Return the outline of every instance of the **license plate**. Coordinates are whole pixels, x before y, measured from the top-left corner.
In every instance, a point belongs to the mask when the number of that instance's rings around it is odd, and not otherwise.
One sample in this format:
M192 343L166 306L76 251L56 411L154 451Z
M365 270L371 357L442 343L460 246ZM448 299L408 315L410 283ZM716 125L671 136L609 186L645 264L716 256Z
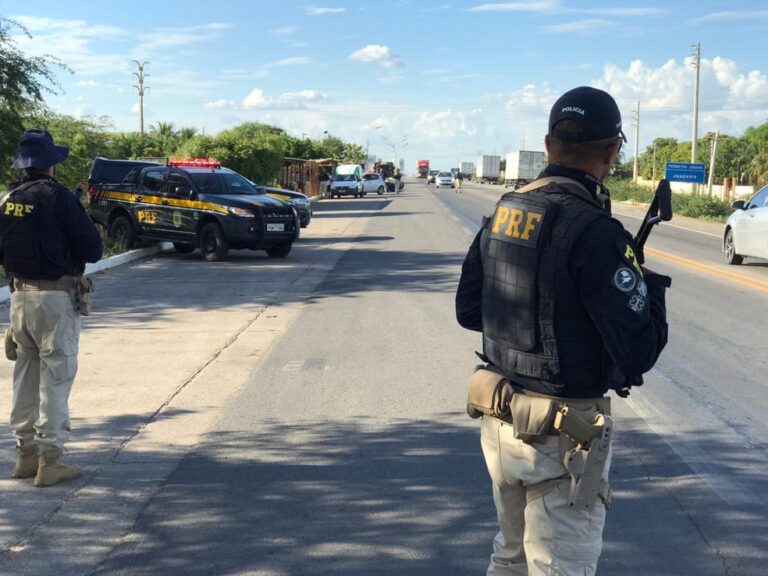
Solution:
M284 223L267 223L267 231L270 232L280 232L284 231L285 227Z

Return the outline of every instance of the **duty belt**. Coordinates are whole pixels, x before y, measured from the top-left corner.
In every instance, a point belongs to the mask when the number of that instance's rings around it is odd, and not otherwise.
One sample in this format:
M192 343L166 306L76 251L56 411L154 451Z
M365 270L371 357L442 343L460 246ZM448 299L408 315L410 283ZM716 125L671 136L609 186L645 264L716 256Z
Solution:
M14 290L23 291L64 291L68 292L76 287L76 278L72 276L63 276L57 280L27 279L13 278L13 286Z

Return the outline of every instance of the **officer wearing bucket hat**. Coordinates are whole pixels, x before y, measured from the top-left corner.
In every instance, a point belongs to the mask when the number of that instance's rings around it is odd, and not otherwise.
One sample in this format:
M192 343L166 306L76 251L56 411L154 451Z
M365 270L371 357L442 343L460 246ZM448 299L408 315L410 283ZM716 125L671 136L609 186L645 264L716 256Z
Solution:
M602 545L602 532L611 494L608 481L613 423L610 414L609 388L626 397L630 386L642 383L641 375L653 366L667 342L665 291L671 280L639 266L633 239L618 221L611 218L609 192L603 183L625 142L618 106L608 93L589 87L580 87L564 93L552 106L545 143L550 163L535 182L502 197L476 237L466 256L456 298L457 319L463 327L483 333L483 362L470 381L470 407L489 387L495 403L491 409L469 410L472 417L482 414L481 443L492 484L500 530L494 541L488 574L509 576L594 575Z
M98 231L75 196L54 178L55 165L67 159L69 148L55 145L52 136L45 130L28 130L21 136L18 152L13 159L12 168L25 171L25 176L0 195L0 262L5 269L13 292L11 298L11 325L16 348L11 423L19 454L12 478L34 478L34 486L48 486L76 478L79 474L78 467L66 464L61 459L63 446L69 437L70 427L68 400L77 369L77 357L81 319L74 302L76 278L83 274L86 262L97 262L102 256L102 244Z

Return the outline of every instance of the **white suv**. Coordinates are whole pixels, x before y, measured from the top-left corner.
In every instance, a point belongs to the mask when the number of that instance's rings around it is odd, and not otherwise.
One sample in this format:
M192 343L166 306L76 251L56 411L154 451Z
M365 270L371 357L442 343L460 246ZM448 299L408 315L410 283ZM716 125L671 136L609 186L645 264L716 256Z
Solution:
M363 175L363 193L374 192L380 195L383 195L386 189L384 180L381 174L375 173L368 173Z

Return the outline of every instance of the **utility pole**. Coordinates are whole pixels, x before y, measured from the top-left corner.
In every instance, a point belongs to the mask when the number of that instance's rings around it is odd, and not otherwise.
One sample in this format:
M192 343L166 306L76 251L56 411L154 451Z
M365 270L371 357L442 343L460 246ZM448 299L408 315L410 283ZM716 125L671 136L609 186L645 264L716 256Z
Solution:
M692 141L692 148L691 163L696 163L698 155L698 124L699 102L700 69L701 51L701 44L698 43L693 46L692 65L695 69L696 73L695 78L694 101L693 110ZM692 186L693 193L697 194L697 186L694 182Z
M633 181L636 185L638 180L639 156L639 144L640 122L640 101L637 101L635 114L634 119L634 125L636 129L635 134L634 160L633 165Z
M655 189L656 183L656 145L654 141L653 145L653 149L652 162L653 163L652 170L652 179L654 187Z
M145 87L144 82L145 78L149 77L149 74L144 74L144 67L150 62L140 62L136 60L132 60L138 66L138 72L133 73L137 78L138 84L133 87L137 89L140 100L140 133L144 135L144 95L146 90L149 90L149 86Z
M717 144L719 136L719 130L716 130L713 139L711 152L710 159L708 181L708 197L712 197L713 178L715 167L716 154Z

